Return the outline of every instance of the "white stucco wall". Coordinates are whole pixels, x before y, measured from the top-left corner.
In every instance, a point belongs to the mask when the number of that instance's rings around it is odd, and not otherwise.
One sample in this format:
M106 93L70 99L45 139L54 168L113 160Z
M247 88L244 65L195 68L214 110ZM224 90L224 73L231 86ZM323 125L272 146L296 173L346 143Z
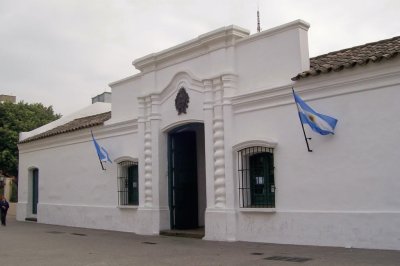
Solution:
M31 207L29 177L29 170L33 168L39 168L39 198L37 218L38 222L51 224L136 232L136 225L137 209L131 208L118 208L117 163L105 163L106 172L102 170L88 129L67 134L72 139L66 143L64 134L52 137L50 144L49 139L20 145L19 184L19 198L17 220L23 220L27 217L31 217ZM104 128L94 128L93 132L101 146L106 148L112 160L122 157L138 158L137 141L134 128L125 133L121 130L117 136L104 133Z
M400 96L399 78L387 79L385 84L376 77L376 82L371 82L372 68L378 76L382 69L376 66L370 66L352 73L353 83L339 83L349 78L349 74L337 74L321 78L319 83L303 85L301 82L297 88L305 93L300 94L315 110L335 117L339 120L335 136L321 136L312 132L306 127L307 135L312 138L311 142L312 154L307 151L296 108L290 94L291 87L282 90L284 95L278 101L262 102L267 105L263 107L259 103L252 106L255 111L243 112L244 108L238 108L234 120L235 142L239 143L248 139L275 140L278 144L274 154L275 161L276 213L248 213L239 211L237 225L238 240L284 243L394 249L399 249L400 200L397 195L400 188L398 180L398 159L400 155L400 146L397 141L400 131L400 122L394 115L400 111L400 106L396 103ZM392 69L398 68L399 61L394 63ZM311 86L319 89L313 92Z
M138 74L109 84L112 90L112 116L111 120L107 121L106 124L110 124L133 119L137 119L138 115L138 103L137 99L142 93L143 88L141 80L142 75Z
M285 85L291 82L290 78L302 72L309 69L309 60L307 36L308 24L302 21L295 21L295 22L282 25L272 29L255 34L248 38L241 39L236 46L236 68L237 74L241 77L238 81L238 94L249 93L247 92L258 91L270 87L276 87L281 85Z

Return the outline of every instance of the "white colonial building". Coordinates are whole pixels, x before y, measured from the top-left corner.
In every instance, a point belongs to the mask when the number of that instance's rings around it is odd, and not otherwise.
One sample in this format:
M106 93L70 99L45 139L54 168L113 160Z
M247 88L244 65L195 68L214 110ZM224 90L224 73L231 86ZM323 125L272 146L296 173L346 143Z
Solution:
M87 108L30 132L21 133L20 144L18 220L35 219L41 223L132 232L139 234L156 234L169 229L205 228L205 240L246 241L387 249L400 249L400 120L397 116L400 112L400 37L381 41L309 58L307 33L310 25L299 20L252 35L245 29L235 26L223 27L163 51L137 59L133 63L140 73L111 83L112 104L96 102ZM312 152L307 150L291 88L315 109L338 119L335 135L321 136L306 128ZM113 163L105 163L106 170L102 170L92 141L91 130L101 146L107 149Z

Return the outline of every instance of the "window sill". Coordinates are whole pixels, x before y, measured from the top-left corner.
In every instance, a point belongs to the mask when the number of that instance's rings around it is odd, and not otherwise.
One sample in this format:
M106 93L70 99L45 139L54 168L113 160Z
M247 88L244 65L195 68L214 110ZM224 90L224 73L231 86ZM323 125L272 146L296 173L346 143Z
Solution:
M117 208L122 209L138 209L138 206L136 205L120 205L118 206L117 207Z
M239 208L240 213L241 212L256 213L274 213L276 212L276 208Z

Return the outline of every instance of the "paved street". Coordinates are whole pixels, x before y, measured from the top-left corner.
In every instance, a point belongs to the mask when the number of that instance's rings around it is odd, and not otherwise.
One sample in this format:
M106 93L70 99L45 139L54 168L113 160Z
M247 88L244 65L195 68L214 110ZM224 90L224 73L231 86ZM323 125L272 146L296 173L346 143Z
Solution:
M241 242L230 243L224 242L216 242L176 237L140 236L130 233L115 232L47 225L29 222L16 222L15 217L9 216L7 227L0 227L0 238L2 247L0 251L0 265L9 266L64 266L80 266L161 265L305 265L400 265L400 251L387 251L356 249L333 248L287 245L281 245Z

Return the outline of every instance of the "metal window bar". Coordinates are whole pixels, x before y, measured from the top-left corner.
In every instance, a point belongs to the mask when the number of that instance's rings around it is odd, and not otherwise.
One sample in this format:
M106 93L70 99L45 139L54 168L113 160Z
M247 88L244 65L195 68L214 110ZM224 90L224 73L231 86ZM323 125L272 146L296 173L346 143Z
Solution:
M129 194L129 167L136 165L137 167L137 162L128 161L124 161L119 163L118 168L117 178L118 194L118 201L119 205L123 206L126 205L135 205L128 199L130 199Z
M238 185L239 191L239 204L241 208L275 208L275 186L274 177L273 154L273 150L274 149L260 146L251 147L245 148L237 152Z

